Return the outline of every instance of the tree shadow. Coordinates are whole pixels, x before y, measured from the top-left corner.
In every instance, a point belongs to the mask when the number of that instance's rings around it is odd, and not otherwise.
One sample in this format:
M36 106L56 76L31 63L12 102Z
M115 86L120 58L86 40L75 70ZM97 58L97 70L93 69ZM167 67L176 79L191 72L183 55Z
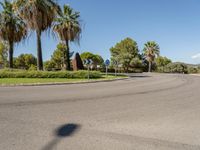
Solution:
M52 150L56 149L56 147L60 141L64 138L70 137L74 135L78 130L79 128L80 130L80 125L76 124L66 124L64 125L63 125L58 128L54 131L55 138L50 142L43 148L41 149L44 150Z

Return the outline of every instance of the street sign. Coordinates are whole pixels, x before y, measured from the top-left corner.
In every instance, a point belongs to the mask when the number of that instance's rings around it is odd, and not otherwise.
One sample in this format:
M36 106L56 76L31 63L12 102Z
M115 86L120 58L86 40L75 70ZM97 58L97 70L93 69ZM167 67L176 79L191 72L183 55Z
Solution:
M89 65L92 65L93 63L92 59L89 59Z
M113 64L114 66L118 66L118 62L115 60L113 60Z
M107 59L105 62L106 68L106 77L108 74L108 67L110 64L110 60Z
M93 63L94 62L90 59L86 59L83 61L84 65L92 65Z
M110 60L107 59L105 62L105 65L108 66L110 65Z
M93 65L92 67L93 61L90 59L86 59L83 61L84 65L87 65L88 71L88 81L90 78L90 66L92 70Z
M113 59L113 63L115 70L115 76L117 76L118 63L118 61L114 60Z

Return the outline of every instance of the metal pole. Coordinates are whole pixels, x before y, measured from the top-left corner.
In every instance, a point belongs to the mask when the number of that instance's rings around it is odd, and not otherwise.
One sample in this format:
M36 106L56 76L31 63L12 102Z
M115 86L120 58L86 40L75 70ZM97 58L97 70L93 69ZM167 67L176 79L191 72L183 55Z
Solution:
M90 73L89 64L88 67L88 81L90 78Z
M106 66L106 77L108 74L108 66Z

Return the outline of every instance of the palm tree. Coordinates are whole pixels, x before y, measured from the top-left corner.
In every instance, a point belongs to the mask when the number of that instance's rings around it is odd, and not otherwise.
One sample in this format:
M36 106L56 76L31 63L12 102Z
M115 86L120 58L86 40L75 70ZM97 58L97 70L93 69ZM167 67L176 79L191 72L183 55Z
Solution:
M7 0L4 0L4 2L0 2L1 7L2 5L3 10L0 14L0 38L5 41L9 44L9 68L13 68L13 61L14 45L15 43L19 43L22 40L26 38L27 34L27 29L26 25L21 18L14 13L13 8L13 4Z
M146 58L149 63L149 67L148 71L151 72L152 63L154 62L156 56L159 56L160 52L160 50L159 46L156 42L152 41L148 41L150 42L145 43L145 46L143 51Z
M65 66L67 70L69 70L71 69L70 64L70 53L69 42L72 41L72 42L74 41L79 42L81 31L81 26L79 21L80 15L80 13L78 12L73 11L73 9L66 5L64 5L62 16L61 14L57 19L56 17L55 23L53 29L59 36L62 42L63 40L66 44L67 50L66 48L65 56L65 60L66 66Z
M44 30L45 31L51 27L54 20L57 15L60 11L60 8L58 4L53 0L16 0L14 4L15 8L15 11L26 21L28 26L31 30L36 31L37 37L37 55L38 59L37 60L37 64L38 70L43 70L42 48L41 43L41 34Z

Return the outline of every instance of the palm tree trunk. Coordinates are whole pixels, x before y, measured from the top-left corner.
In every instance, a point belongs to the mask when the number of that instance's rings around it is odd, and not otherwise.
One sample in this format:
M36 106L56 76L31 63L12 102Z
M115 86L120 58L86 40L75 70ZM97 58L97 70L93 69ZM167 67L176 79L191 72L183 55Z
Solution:
M151 72L151 68L152 64L150 60L149 63L149 68L148 72Z
M9 68L11 68L12 70L13 66L13 57L14 45L12 41L9 41Z
M37 69L39 70L43 70L43 62L42 53L41 38L41 31L37 31Z
M69 46L69 42L70 41L66 40L66 68L67 70L71 70L71 67L70 64L71 66L70 61L70 53Z

